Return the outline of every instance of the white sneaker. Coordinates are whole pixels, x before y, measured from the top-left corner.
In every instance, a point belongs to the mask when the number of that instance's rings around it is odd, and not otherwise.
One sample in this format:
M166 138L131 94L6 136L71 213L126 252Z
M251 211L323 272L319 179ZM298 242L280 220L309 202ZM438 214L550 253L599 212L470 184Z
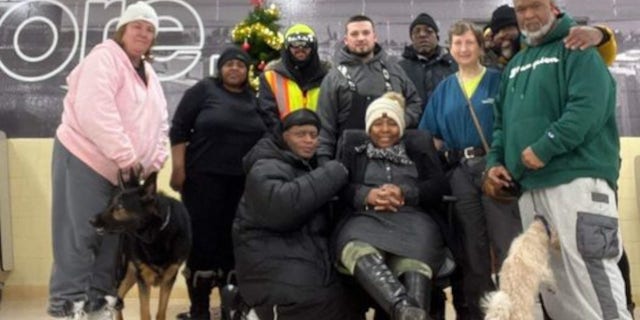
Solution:
M64 319L71 320L87 320L87 316L84 310L85 301L79 301L73 303L73 311L72 309L73 314L69 316L68 316Z
M113 296L105 296L106 303L101 309L91 312L87 314L87 320L112 320L114 317L116 312L115 307L117 302L117 298Z
M260 320L256 313L254 309L251 309L247 315L246 314L246 319L249 320Z

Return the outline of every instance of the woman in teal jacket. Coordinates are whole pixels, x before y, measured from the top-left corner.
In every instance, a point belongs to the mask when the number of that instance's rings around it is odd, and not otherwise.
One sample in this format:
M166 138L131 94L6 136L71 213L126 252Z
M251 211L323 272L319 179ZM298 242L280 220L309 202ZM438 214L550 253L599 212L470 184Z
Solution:
M456 255L458 265L462 269L464 299L467 303L469 310L456 310L460 313L468 313L468 319L484 319L483 313L479 302L484 293L493 290L495 286L491 278L492 270L491 247L493 249L499 266L506 256L511 241L519 232L521 228L516 202L508 204L499 203L483 195L481 191L481 179L485 164L486 151L492 135L494 98L498 92L501 74L496 70L488 69L481 65L481 57L483 53L483 37L481 31L469 22L462 21L453 25L450 31L451 54L459 66L459 71L445 79L436 89L425 109L419 128L431 131L436 140L436 145L446 157L452 193L457 199L455 206L454 228L460 247ZM482 138L474 122L467 98L468 96L482 132Z

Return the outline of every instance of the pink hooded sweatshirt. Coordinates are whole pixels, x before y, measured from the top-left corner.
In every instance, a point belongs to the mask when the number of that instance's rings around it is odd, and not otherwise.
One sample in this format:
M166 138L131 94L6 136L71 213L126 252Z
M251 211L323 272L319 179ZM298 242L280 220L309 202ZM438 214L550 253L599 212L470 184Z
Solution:
M130 168L139 162L147 173L160 170L169 154L168 135L168 118L167 105L161 85L150 64L144 62L148 86L139 77L125 51L114 41L110 39L96 46L67 77L68 92L64 99L64 107L61 123L57 130L57 138L69 151L102 176L116 185L118 180L118 170Z

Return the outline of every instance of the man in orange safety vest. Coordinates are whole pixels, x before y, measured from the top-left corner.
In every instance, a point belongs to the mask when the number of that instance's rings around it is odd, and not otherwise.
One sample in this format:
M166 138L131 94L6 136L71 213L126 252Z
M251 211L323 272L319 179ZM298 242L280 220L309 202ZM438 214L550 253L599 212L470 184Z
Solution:
M320 60L318 53L318 44L314 30L305 24L294 24L286 31L283 51L280 59L268 65L265 72L260 76L259 97L259 106L263 113L263 119L270 129L292 111L303 108L316 110L320 84L330 68L330 63Z

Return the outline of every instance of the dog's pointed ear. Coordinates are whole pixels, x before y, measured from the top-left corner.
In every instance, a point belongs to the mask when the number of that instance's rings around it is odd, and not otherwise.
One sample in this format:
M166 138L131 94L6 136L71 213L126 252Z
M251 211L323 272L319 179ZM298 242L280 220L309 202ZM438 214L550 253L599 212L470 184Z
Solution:
M130 167L132 168L129 168L129 181L128 181L131 185L132 186L139 186L140 184L140 179L139 175L137 171L134 167Z
M120 169L118 171L118 186L120 190L125 190L125 180L123 175L123 171L124 170Z
M154 196L156 194L157 190L157 172L153 172L145 179L143 189L144 187L144 191L145 197L149 196L150 197Z

